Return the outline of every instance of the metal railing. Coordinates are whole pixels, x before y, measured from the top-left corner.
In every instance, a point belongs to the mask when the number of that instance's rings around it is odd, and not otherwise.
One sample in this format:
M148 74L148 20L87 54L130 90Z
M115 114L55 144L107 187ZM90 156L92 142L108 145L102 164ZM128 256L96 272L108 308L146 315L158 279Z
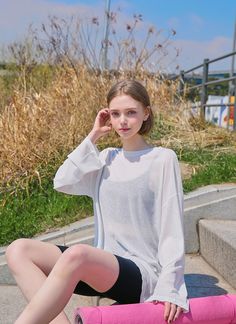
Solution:
M209 75L209 66L210 64L229 57L236 55L236 51L229 53L220 57L211 60L207 59L204 59L203 63L190 69L186 71L180 71L179 80L179 92L181 95L184 91L188 92L195 89L200 89L200 99L201 97L200 106L201 110L200 111L201 118L204 120L205 116L205 108L208 106L219 106L219 104L207 104L208 90L208 86L218 84L224 82L229 82L229 95L234 95L234 103L227 103L223 105L228 106L234 106L234 117L233 130L236 131L236 76L230 74L230 77L220 78L212 81L208 81ZM201 84L196 85L192 86L186 86L187 84L186 75L196 70L200 69L202 67L202 80Z

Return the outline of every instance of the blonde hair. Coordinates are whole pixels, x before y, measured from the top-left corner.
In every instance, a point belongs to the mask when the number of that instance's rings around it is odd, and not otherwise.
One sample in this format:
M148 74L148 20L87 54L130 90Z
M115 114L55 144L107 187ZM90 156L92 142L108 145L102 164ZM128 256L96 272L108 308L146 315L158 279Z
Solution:
M151 130L153 126L154 120L154 115L150 105L150 99L147 91L145 87L139 82L135 80L122 80L124 81L120 81L112 86L107 95L107 103L109 107L111 101L117 96L122 95L128 95L134 99L142 104L144 108L148 108L149 110L149 115L147 119L148 120L143 121L143 123L138 133L141 135L145 135L149 133Z

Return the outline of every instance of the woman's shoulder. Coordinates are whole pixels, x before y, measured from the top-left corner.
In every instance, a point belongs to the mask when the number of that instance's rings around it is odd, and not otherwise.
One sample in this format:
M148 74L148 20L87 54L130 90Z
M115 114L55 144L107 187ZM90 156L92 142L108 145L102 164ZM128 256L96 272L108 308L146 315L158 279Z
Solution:
M156 147L154 150L154 152L151 165L151 172L158 172L161 170L163 171L164 169L168 170L175 169L179 167L179 164L177 156L174 150L164 147Z
M108 147L106 148L101 151L100 152L100 157L106 161L107 162L112 159L118 154L121 152L121 148L113 147Z
M104 155L111 154L115 154L119 153L122 149L117 147L108 147L104 148L104 149L100 151L100 154Z
M160 146L156 147L155 146L153 150L154 152L154 160L159 160L170 161L168 160L172 161L177 159L177 156L174 150L172 149Z
M161 182L160 183L160 188L162 188L163 181L164 177L165 179L169 179L168 182L172 184L172 181L178 181L180 184L181 180L180 169L178 159L176 154L174 150L168 148L160 147L157 151L155 156L152 162L150 170L150 175L151 183L153 186L153 188L157 188L158 178Z

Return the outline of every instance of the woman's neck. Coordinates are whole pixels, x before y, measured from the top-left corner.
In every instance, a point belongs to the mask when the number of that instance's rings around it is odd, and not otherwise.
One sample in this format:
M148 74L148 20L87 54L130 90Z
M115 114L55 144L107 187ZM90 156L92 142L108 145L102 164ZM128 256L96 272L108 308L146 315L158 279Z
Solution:
M151 147L144 139L141 135L140 135L127 139L123 139L122 141L123 145L123 149L126 151L135 151L142 150L146 148Z

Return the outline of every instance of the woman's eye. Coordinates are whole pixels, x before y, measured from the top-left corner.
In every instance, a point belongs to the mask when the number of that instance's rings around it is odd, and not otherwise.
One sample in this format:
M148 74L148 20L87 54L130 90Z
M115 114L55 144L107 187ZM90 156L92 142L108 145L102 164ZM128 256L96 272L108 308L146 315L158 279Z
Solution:
M118 112L113 112L112 111L111 116L116 117L119 115Z
M129 110L128 115L132 115L136 114L136 111L132 110L134 111L130 111Z

